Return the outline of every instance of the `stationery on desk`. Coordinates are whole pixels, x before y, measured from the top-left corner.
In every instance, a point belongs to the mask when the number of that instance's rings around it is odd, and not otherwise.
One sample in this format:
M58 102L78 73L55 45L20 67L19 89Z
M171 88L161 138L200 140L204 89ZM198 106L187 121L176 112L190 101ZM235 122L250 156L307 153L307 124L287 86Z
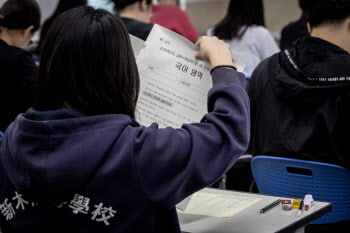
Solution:
M274 202L261 209L260 212L261 214L264 213L277 206L281 203L281 199L279 199Z
M300 217L301 216L303 208L304 208L304 201L302 200L300 204L299 211L298 209L297 216Z
M291 205L293 199L288 199L284 197L278 197L253 193L239 192L231 190L224 190L208 188L205 188L198 193L207 193L230 196L237 197L256 198L261 199L250 206L247 206L233 215L234 216L228 218L190 213L186 213L186 211L191 212L190 202L188 205L185 212L182 211L178 211L178 216L180 224L181 230L186 232L197 233L218 232L223 233L250 233L254 232L265 233L269 233L274 232L278 233L301 232L302 228L328 213L333 209L331 203L326 202L314 201L309 198L313 206L309 211L306 211L305 206L305 200L308 198L304 198L304 207L301 217L297 217L297 212L300 208L292 210ZM222 205L224 206L225 202L221 199L212 200L212 203L206 204L205 199L197 205L199 209L205 205L208 210L217 203L220 205L220 201L223 201ZM259 210L263 209L279 199L283 200L276 205L275 205L262 215ZM284 204L289 206L288 208L282 209L280 203L285 200ZM196 197L194 193L190 201Z

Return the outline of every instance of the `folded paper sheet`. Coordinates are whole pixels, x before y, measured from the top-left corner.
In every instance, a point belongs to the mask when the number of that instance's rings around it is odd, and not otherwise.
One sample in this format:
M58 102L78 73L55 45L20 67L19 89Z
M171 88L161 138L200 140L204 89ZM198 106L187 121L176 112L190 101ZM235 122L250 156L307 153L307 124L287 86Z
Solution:
M178 209L178 212L191 214L211 216L215 217L228 218L232 216L254 204L261 200L261 198L244 197L227 195L202 192L197 192L191 196L191 198L187 205L185 211Z

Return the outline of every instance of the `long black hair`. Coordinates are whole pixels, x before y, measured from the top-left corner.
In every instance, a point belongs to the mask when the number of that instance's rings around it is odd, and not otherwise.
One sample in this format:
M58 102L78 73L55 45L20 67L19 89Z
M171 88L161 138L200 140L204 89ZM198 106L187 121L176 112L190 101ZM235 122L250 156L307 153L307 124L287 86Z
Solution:
M139 88L139 76L128 33L120 18L102 9L96 10L88 6L83 6L68 11L62 14L57 18L49 29L47 39L44 43L38 77L37 97L34 106L38 110L44 111L48 110L61 109L65 103L90 115L113 114L125 114L134 117Z
M246 30L248 26L254 25L258 25L265 26L263 7L263 3L262 0L231 0L228 9L227 13L223 20L216 25L214 29L214 36L218 37L219 39L228 40L235 38L241 39ZM247 27L242 30L241 28L245 26Z
M0 25L7 28L11 30L18 29L25 29L33 25L32 34L40 27L40 22L41 16L40 9L36 1L32 0L8 0L3 5L0 10Z
M42 27L40 34L40 39L37 53L40 53L41 50L49 29L52 24L57 17L64 12L76 7L83 6L87 5L87 0L60 0L53 14L46 20L45 21Z

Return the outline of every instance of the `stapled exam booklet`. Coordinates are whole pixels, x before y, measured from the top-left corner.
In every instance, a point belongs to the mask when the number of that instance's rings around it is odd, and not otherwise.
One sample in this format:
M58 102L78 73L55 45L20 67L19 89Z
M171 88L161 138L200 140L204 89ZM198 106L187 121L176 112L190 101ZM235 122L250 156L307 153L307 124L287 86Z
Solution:
M154 122L158 123L160 128L170 127L179 128L185 123L198 123L207 112L207 95L212 86L212 79L210 73L211 66L208 62L195 59L195 55L200 48L190 41L178 34L158 25L154 25L150 34L145 42L137 38L131 36L131 40L138 67L140 78L140 90L136 113L136 120L142 125L148 126ZM238 71L242 72L244 68L244 64L233 59L234 64Z

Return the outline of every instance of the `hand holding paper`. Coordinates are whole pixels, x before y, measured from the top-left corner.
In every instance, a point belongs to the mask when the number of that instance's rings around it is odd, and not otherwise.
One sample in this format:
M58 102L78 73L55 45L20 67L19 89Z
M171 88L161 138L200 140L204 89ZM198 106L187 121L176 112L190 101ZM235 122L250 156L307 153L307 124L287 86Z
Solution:
M196 59L200 59L202 60L209 61L212 67L214 67L218 65L232 65L232 60L231 56L230 47L228 44L221 40L220 40L216 37L208 37L204 36L197 41L196 45L200 47L199 51L196 55Z

